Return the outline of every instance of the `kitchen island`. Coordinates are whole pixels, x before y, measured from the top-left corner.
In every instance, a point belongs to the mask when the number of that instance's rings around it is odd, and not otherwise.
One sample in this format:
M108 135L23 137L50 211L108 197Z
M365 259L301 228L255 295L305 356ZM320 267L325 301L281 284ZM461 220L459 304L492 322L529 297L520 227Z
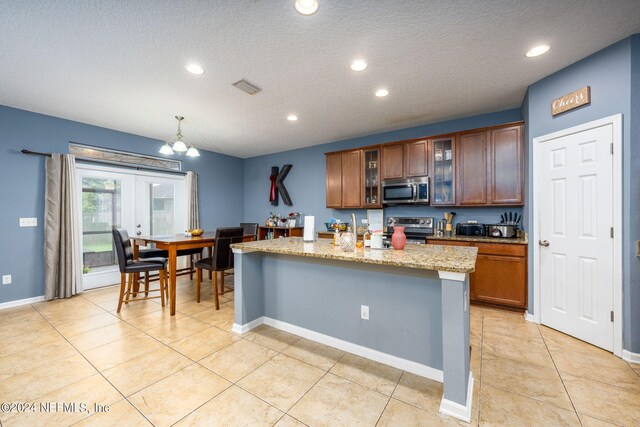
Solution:
M474 271L477 248L430 245L408 245L403 251L366 249L344 252L327 239L306 243L300 237L282 239L234 244L235 264L234 332L243 333L264 324L429 378L442 382L444 390L440 411L466 421L470 420L473 385L469 362L469 285L468 274ZM361 318L362 306L368 307L369 320Z

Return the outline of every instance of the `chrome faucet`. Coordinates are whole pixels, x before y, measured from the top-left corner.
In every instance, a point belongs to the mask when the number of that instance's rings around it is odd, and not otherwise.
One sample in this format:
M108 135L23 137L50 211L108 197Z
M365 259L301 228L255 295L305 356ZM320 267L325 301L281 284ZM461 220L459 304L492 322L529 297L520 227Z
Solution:
M357 232L356 215L355 213L351 213L352 229L353 230L354 246L357 242Z

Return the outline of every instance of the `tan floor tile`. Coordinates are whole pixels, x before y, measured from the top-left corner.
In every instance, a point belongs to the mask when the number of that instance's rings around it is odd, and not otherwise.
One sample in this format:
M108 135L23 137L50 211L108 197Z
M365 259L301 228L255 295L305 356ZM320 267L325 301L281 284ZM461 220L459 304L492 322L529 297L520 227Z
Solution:
M81 296L89 301L94 303L102 301L106 299L110 299L114 297L119 297L119 293L120 285L114 285L112 286L104 287L102 288L89 290L82 293Z
M578 414L579 418L581 421L583 427L611 427L622 426L622 424L615 424L611 423L595 418L582 414Z
M290 345L294 343L300 339L300 337L284 331L265 325L261 325L244 335L242 336L246 339L280 352Z
M576 412L549 405L483 384L481 392L480 424L484 426L567 426L580 426Z
M625 386L635 390L640 390L640 377L629 366L626 362L610 353L599 349L593 349L587 352L580 351L576 351L572 349L558 349L549 351L562 377L566 374L609 383L618 386Z
M104 371L127 361L142 354L156 350L163 345L153 338L141 333L138 333L125 336L121 339L82 353L99 371Z
M483 319L491 318L509 320L507 321L523 323L527 322L524 318L524 314L521 312L512 311L504 309L491 308L487 307L483 307Z
M123 321L117 321L119 322L73 336L68 338L69 342L77 349L82 352L90 350L118 340L133 334L140 334L140 331Z
M604 351L592 345L560 332L540 324L539 329L547 346L550 350L571 349L578 351L588 352L591 351Z
M237 383L241 387L281 410L286 412L324 375L324 371L284 355L280 354L252 372Z
M640 389L631 389L624 387L618 387L601 382L565 375L563 375L563 381L578 413L588 415L603 420L628 426L636 425L640 425Z
M120 313L116 313L117 309L117 302L108 311L122 319L128 321L149 313L162 310L163 309L160 304L156 304L150 300L144 301L135 301L128 304L123 304ZM164 310L169 311L167 306Z
M169 376L162 380L131 396L129 400L137 408L156 426L170 426L181 419L230 386L232 384L201 366L194 364ZM170 398L177 395L181 398Z
M189 336L206 329L210 328L210 325L204 322L186 316L178 319L171 319L160 326L146 330L145 332L162 342L166 344Z
M287 355L327 371L332 368L345 353L344 351L331 347L303 338L302 338L284 349L283 353Z
M122 321L112 314L107 312L102 313L86 318L66 323L58 324L56 325L56 329L63 335L68 338L113 324L119 323Z
M544 368L534 365L523 364L521 362L492 355L485 355L483 359L482 370L483 383L505 390L538 400L571 410L573 407L560 378L556 370Z
M383 411L389 398L386 396L344 379L328 373L292 408L289 414L299 420L311 426L332 426L375 425Z
M37 368L29 369L19 374L3 379L0 383L0 402L27 402L81 380L97 373L97 371L80 355L76 355L42 365Z
M236 382L275 356L277 352L249 341L242 339L226 347L199 361L200 364L232 382Z
M541 341L542 337L536 324L529 322L514 321L510 319L489 317L483 319L483 332L499 334L521 339Z
M0 328L0 341L10 338L34 332L46 330L55 330L45 319L40 316L40 317L28 320L28 321L19 320L14 322L0 322L2 324L2 328Z
M212 309L203 311L192 316L195 318L225 330L230 330L233 324L234 316L234 306L232 302L222 303L221 302L219 310Z
M129 396L166 377L171 374L180 370L188 366L193 363L190 359L165 346L161 346L160 348L140 355L110 369L103 371L103 375L125 396Z
M393 398L397 399L432 413L438 413L443 393L443 384L439 382L429 379L407 372L403 372L402 376L393 394Z
M74 425L74 427L87 427L91 426L100 427L119 427L123 426L132 427L149 427L152 425L138 412L139 411L126 400L122 400L112 405L110 405L109 412L105 412L97 413L89 417Z
M57 341L39 346L35 346L0 358L0 379L10 376L20 374L39 367L54 364L58 361L80 355L66 340L57 340Z
M400 426L404 427L443 426L459 427L459 424L455 422L432 413L424 411L413 406L391 398L376 427L395 427Z
M42 317L37 310L36 310L30 305L22 305L22 306L0 309L0 323L4 325L10 323L25 322L30 321L36 319L42 319Z
M230 426L244 426L248 427L259 426L270 427L284 415L284 413L247 392L236 386L232 386L193 412L176 424L176 426L219 426L223 427Z
M187 315L193 316L194 315L202 312L211 310L215 310L215 305L213 300L205 299L201 297L201 302L197 303L195 300L195 294L192 301L186 301L177 307L177 311Z
M207 327L209 328L168 344L172 348L195 361L199 360L241 339L235 335L215 327Z
M8 425L49 426L58 425L70 425L87 417L96 410L96 405L104 406L112 404L124 398L100 375L96 374L82 380L66 386L40 397L35 400L37 411L25 413L13 413L2 422ZM84 408L79 406L73 410L68 411L62 410L46 412L40 409L39 404L56 403L74 403L78 405L85 405Z
M471 304L470 307L470 315L476 317L480 317L481 319L484 315L482 307L477 305Z
M65 342L65 340L58 332L51 328L40 331L26 333L2 340L2 344L0 347L0 358L12 354L24 351L36 346L41 346L52 343L61 342Z
M332 373L389 396L392 394L402 375L402 371L396 368L355 355L346 353L330 371Z
M525 364L534 364L542 367L549 368L554 367L553 362L544 342L536 340L519 339L503 335L486 332L483 335L482 351L483 355L488 353L494 355L519 361Z
M307 425L303 423L288 415L284 415L274 426L275 427L306 427Z
M131 325L140 330L145 331L170 323L174 323L179 320L186 317L185 315L177 311L174 317L170 315L170 310L165 309L157 310L147 313L131 319L127 319L126 322Z
M54 326L59 324L66 323L104 313L103 309L90 302L76 296L78 302L65 306L63 310L49 310L41 306L38 310L43 317Z

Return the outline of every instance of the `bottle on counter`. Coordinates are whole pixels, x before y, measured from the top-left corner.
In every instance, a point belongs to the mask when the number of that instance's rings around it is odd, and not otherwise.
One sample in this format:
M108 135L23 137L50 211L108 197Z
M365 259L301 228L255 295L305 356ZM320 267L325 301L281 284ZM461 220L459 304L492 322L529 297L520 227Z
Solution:
M340 243L340 236L338 228L335 228L335 231L333 239L333 244L334 246L338 246Z

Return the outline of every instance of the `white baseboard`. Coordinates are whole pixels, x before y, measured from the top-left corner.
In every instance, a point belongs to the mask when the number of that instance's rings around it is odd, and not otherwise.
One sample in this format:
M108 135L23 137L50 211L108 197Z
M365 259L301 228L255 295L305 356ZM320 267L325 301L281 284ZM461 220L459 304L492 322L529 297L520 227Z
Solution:
M44 295L36 297L35 297L18 300L6 302L4 303L0 303L0 309L4 309L18 306L30 304L44 301Z
M538 323L541 323L537 321L534 315L531 314L527 311L525 311L524 316L525 320L531 322L540 324Z
M285 322L267 317L262 318L264 323L270 326L308 339L326 345L372 360L389 365L408 372L434 380L439 382L443 382L443 371L412 361L349 342L323 334ZM252 323L242 326L248 326Z
M622 350L622 359L629 362L633 363L640 364L640 353L634 353L627 350Z
M468 423L471 421L471 412L473 400L473 395L474 379L472 374L470 371L466 401L466 405L462 405L447 399L443 396L439 410L442 413L462 420Z
M265 316L255 319L247 324L241 325L234 323L232 327L231 331L237 334L243 334L251 330L264 323L265 323L264 318L265 320Z

